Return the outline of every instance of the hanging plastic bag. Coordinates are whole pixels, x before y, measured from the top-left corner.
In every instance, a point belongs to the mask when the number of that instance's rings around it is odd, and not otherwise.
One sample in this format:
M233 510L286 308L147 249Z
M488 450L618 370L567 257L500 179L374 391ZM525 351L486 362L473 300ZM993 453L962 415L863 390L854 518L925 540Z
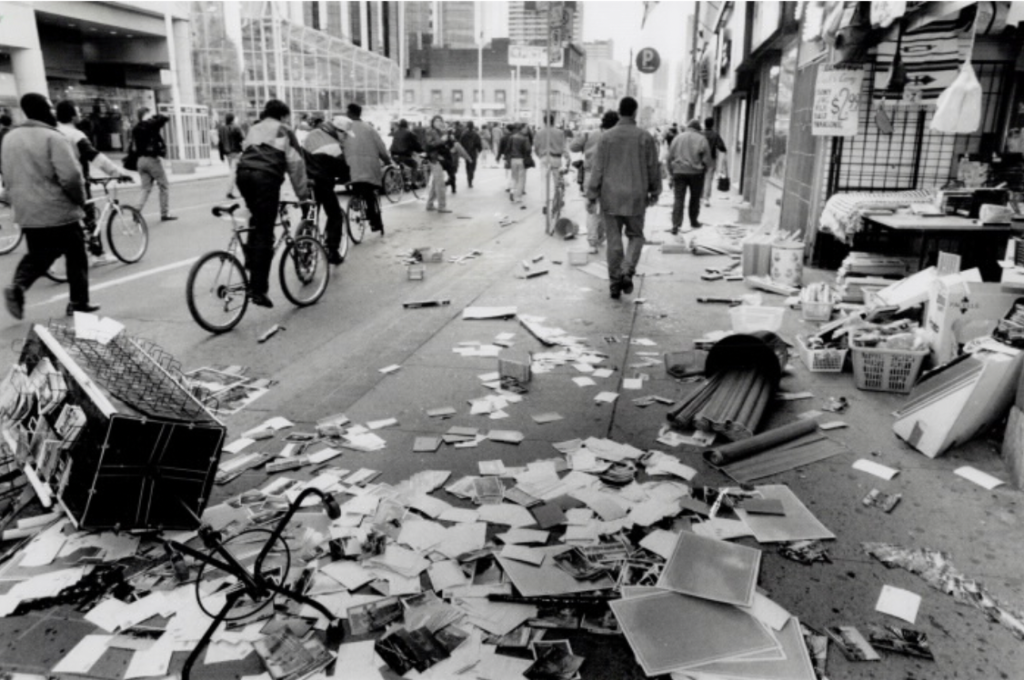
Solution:
M931 130L946 133L974 133L980 128L982 113L982 89L970 62L965 62L951 85L941 93L937 101L937 108L930 125Z

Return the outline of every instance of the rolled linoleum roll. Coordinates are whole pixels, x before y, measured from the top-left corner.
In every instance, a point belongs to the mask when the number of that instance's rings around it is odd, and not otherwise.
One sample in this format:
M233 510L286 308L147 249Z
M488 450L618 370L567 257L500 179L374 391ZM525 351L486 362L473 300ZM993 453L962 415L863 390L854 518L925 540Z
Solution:
M818 426L814 419L808 419L794 422L762 433L755 436L705 451L704 456L705 460L714 465L719 466L750 458L762 452L814 432Z

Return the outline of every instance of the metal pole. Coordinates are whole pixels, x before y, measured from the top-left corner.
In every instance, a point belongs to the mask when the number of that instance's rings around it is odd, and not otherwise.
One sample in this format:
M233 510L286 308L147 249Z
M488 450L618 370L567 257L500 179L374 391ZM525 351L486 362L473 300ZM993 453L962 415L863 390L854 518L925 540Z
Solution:
M405 74L407 61L407 39L405 31L405 4L401 2L396 3L398 13L397 18L399 43L398 48L399 76L399 86L397 107L398 119L403 118L404 100Z
M632 73L633 67L633 49L631 46L628 67L627 84L625 96L631 96L630 90L631 90Z
M165 12L164 16L171 75L172 117L178 160L182 161L186 160L185 143L181 118L179 81L178 79L176 46L174 42L173 20L170 14Z
M483 18L482 7L478 1L474 5L475 30L478 49L478 69L477 80L478 102L480 106L478 115L483 116L484 93L483 88L483 53L484 41Z
M547 9L546 35L547 43L546 55L547 71L546 94L546 106L541 118L543 124L545 117L551 113L551 89L552 83L551 79L552 33L552 10L554 3L549 2ZM540 168L545 179L545 226L547 235L552 232L550 204L551 192L551 184L548 180L549 174L545 165L547 158L540 158Z

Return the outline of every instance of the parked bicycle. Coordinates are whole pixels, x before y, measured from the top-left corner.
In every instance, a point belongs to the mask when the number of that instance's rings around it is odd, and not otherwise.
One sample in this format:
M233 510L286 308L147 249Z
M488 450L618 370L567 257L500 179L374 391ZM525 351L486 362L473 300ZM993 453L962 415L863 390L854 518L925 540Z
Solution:
M241 321L248 307L250 295L248 274L237 253L243 245L243 234L248 235L252 228L239 225L234 214L241 205L236 204L215 206L212 210L214 217L229 216L232 224L231 238L226 249L208 252L197 260L189 272L186 288L186 297L189 310L194 320L210 333L221 333L231 330ZM274 253L284 244L278 267L280 284L284 294L289 301L300 307L312 305L322 297L328 286L330 274L326 250L318 239L309 234L314 226L300 220L296 238L292 236L289 212L293 208L313 207L313 201L283 201L279 203L278 223L274 227L282 227L282 233L274 242Z
M560 164L557 170L551 170L545 173L545 181L550 182L554 177L554 183L550 190L546 190L546 205L542 208L546 219L546 232L549 236L555 232L556 225L561 218L561 214L565 204L566 181L565 177L570 168L564 164Z
M103 194L87 201L97 209L98 215L93 223L83 220L84 237L91 264L108 263L112 260L101 260L105 253L102 237L105 233L107 245L115 258L126 264L133 264L142 259L148 248L149 235L147 224L143 216L135 207L120 203L117 197L116 183L130 182L130 179L116 177L90 178L90 183L103 188ZM46 273L47 277L54 281L62 283L67 281L65 258L58 258Z

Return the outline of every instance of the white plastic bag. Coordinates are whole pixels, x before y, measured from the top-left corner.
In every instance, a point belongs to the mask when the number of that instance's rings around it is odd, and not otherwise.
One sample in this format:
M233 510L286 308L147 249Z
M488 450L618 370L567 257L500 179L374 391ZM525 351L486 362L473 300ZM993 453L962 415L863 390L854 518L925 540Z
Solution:
M946 133L972 133L977 131L981 125L982 107L982 89L970 62L965 62L951 85L941 93L937 101L937 108L930 125L931 130Z

